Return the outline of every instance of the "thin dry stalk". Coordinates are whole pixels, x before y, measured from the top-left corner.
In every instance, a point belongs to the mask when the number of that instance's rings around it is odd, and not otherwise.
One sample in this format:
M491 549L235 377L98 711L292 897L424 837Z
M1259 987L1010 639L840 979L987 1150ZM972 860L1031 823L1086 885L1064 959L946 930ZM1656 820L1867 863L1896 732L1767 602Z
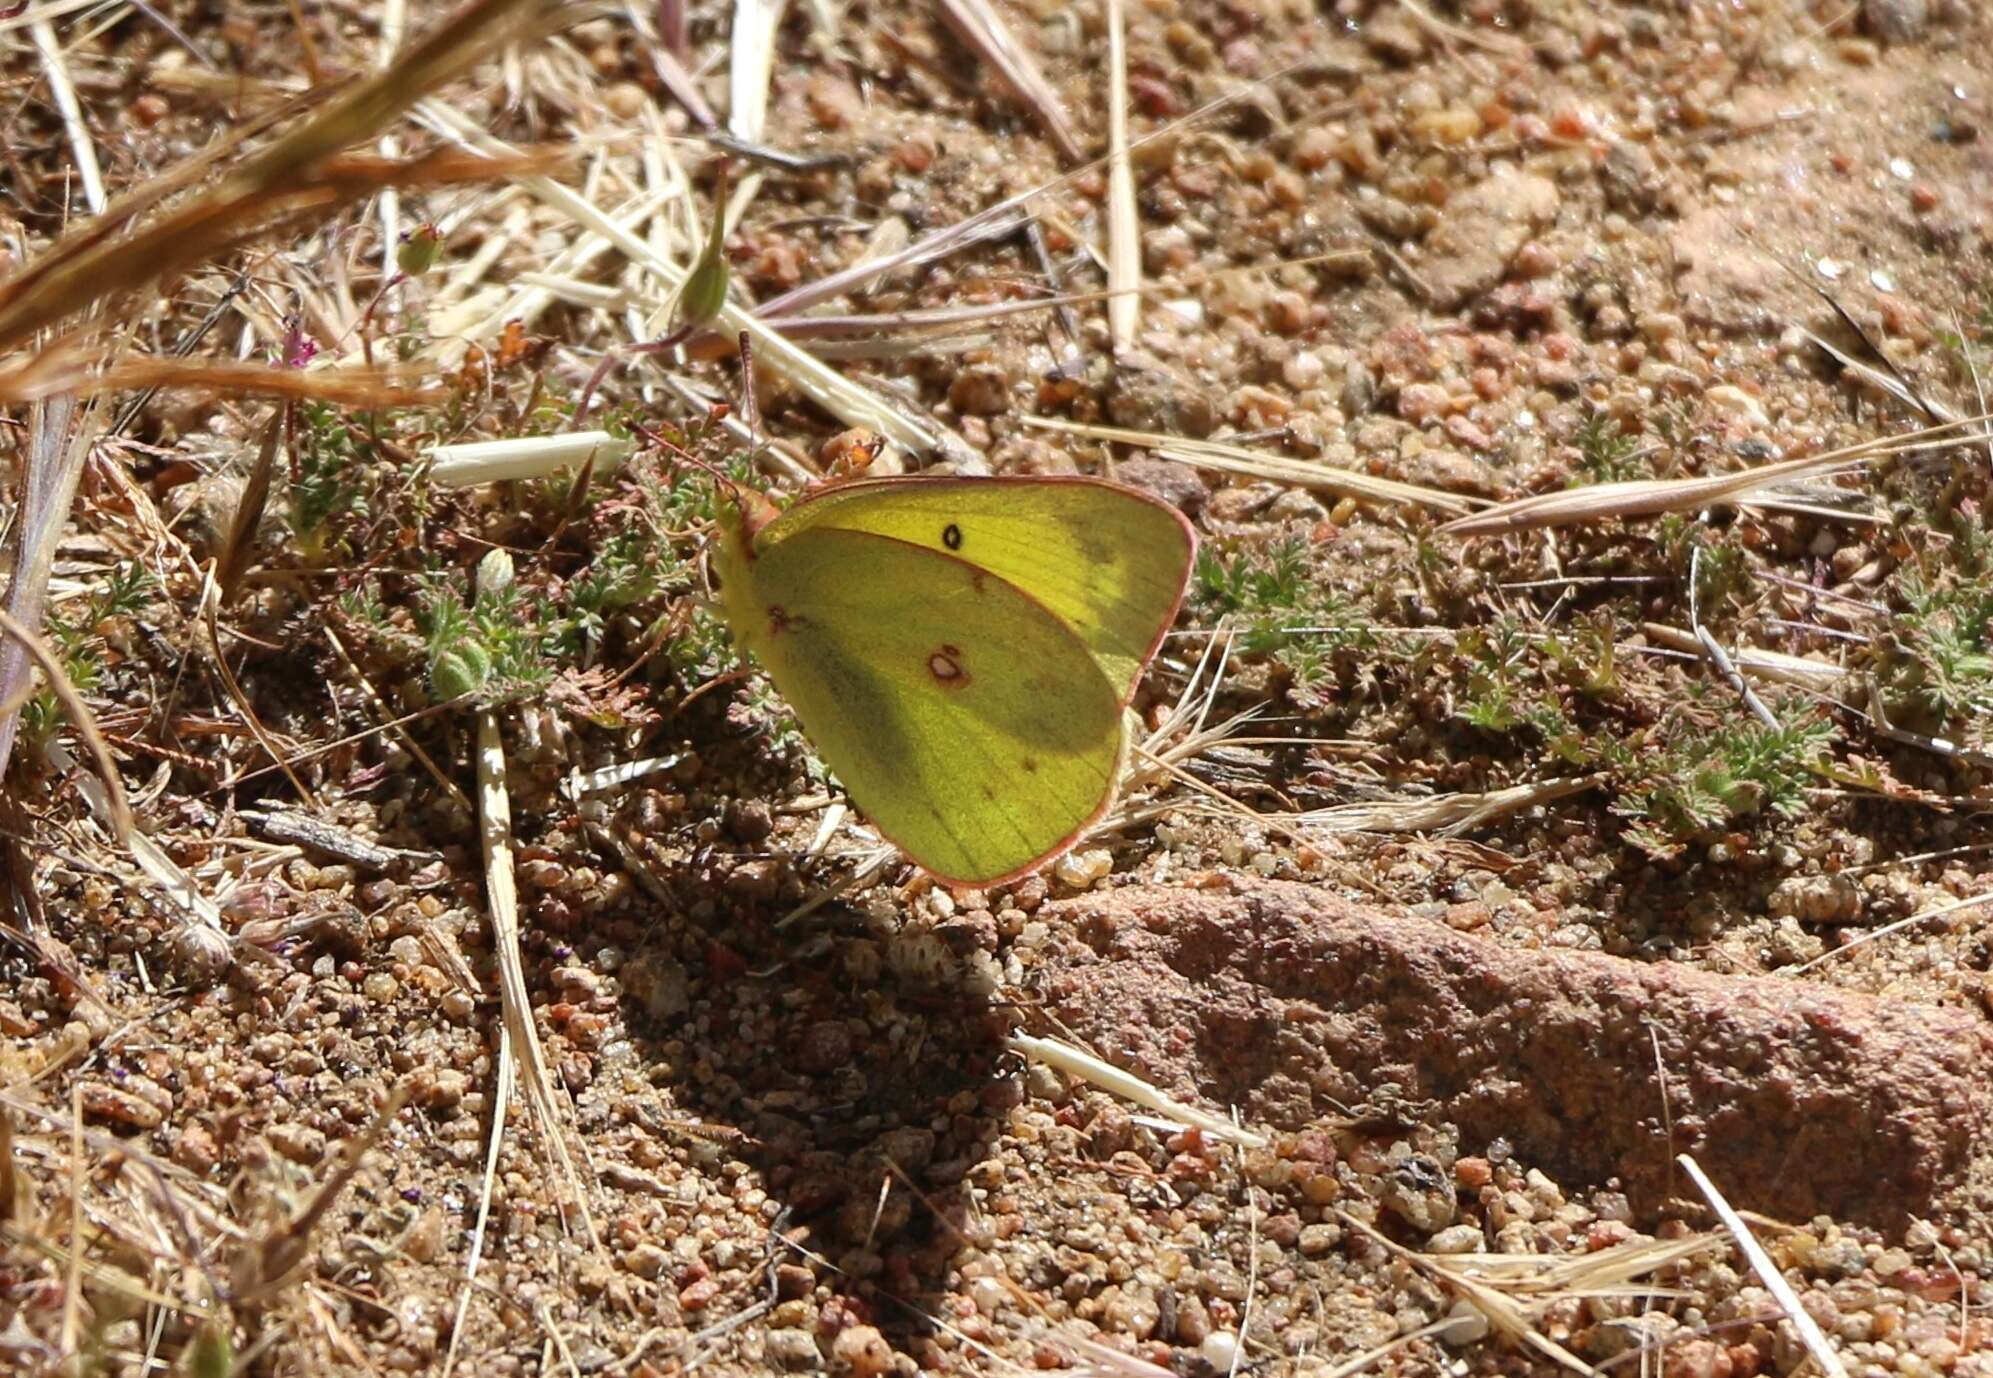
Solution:
M1874 440L1818 455L1772 463L1734 474L1671 480L1641 480L1593 485L1511 501L1447 524L1439 530L1459 536L1502 534L1559 525L1654 516L1740 502L1755 491L1774 484L1831 473L1888 456L1949 447L1980 435L1988 418L1976 417L1931 427L1899 437Z
M1982 905L1993 905L1993 890L1928 908L1878 928L1865 931L1857 938L1839 947L1829 949L1796 967L1784 970L1779 974L1795 977L1829 960L1844 955L1857 948L1907 928Z
M1032 1058L1180 1123L1193 1126L1216 1138L1254 1148L1266 1146L1265 1136L1238 1125L1225 1118L1175 1100L1160 1089L1080 1049L1057 1040L1016 1033L1006 1041L1011 1051Z
M942 18L962 42L995 71L1000 81L1020 103L1033 113L1066 158L1078 162L1083 156L1079 138L1063 105L1036 64L988 0L936 0Z
M33 401L65 392L88 397L102 392L196 386L237 395L320 401L342 406L381 409L441 401L448 395L443 390L410 383L406 370L387 368L291 368L248 362L166 357L130 357L106 368L100 367L88 346L72 337L68 343L41 352L12 368L0 371L0 402Z
M748 333L757 361L849 426L864 426L885 436L908 453L960 457L974 454L963 438L941 423L896 406L885 398L841 376L774 331L738 304L730 301L721 308L718 321L727 331ZM653 247L612 221L574 191L542 176L525 181L528 191L601 236L660 281L667 295L678 292L687 271L655 251ZM470 139L478 134L454 113L431 108Z
M1141 302L1137 293L1141 279L1140 226L1132 164L1129 154L1127 66L1123 0L1107 0L1108 58L1108 122L1109 128L1107 274L1109 288L1118 293L1108 304L1109 334L1116 351L1133 344L1139 327Z
M1780 1306L1797 1331L1805 1347L1827 1378L1848 1378L1843 1363L1778 1267L1772 1262L1747 1225L1703 1171L1692 1155L1683 1153L1675 1159L1703 1195L1751 1267Z
M600 1246L580 1176L570 1153L564 1121L555 1098L524 977L505 752L496 710L483 708L477 714L477 749L480 832L485 862L487 898L500 977L502 1021L509 1030L519 1062L518 1071L565 1195L572 1197L590 1244ZM480 563L477 578L479 596L493 596L512 581L512 562L506 551L494 549Z
M1437 832L1453 836L1513 815L1524 809L1590 789L1604 777L1594 776L1531 783L1489 792L1462 792L1415 800L1352 803L1300 813L1288 821L1331 833L1380 832Z
M685 0L660 0L656 7L659 22L654 26L644 6L632 0L625 5L625 13L648 55L662 84L696 124L706 129L718 128L720 121L699 90L686 64L689 60L689 43L685 29L687 13Z
M297 761L309 760L349 741L358 741L379 731L391 732L454 802L468 813L474 807L460 787L443 772L407 728L408 724L439 710L438 706L398 716L389 706L332 629L326 626L324 633L328 642L346 665L382 721L380 725L296 757ZM238 784L251 777L246 773L227 783Z
M258 743L280 769L298 795L315 813L324 811L317 796L296 772L263 725L229 664L221 642L218 615L222 599L220 587L212 576L204 580L201 599L202 618L218 675L231 700Z
M450 1378L462 1339L467 1332L466 1321L487 1237L490 1212L514 1079L515 1061L511 1054L511 1041L508 1024L502 1019L498 1036L496 1079L492 1102L492 1118L480 1188L478 1210L467 1254L464 1281L459 1297L451 1338L442 1370L442 1378Z
M365 1155L375 1147L406 1100L406 1087L396 1086L367 1128L345 1144L341 1162L297 1215L286 1220L268 1236L250 1241L237 1257L232 1268L232 1291L236 1301L253 1303L267 1297L295 1275L306 1262L311 1235L359 1171Z
M1398 0L1399 5L1418 25L1446 42L1458 42L1497 56L1511 59L1527 56L1531 50L1526 41L1512 34L1490 33L1441 20L1414 0Z
M51 20L44 15L31 23L31 31L68 138L87 203L93 215L100 215L106 209L107 199L93 143L68 72L67 64Z
M1395 1338L1360 1354L1323 1374L1321 1378L1354 1378L1382 1360L1417 1341L1434 1335L1448 1328L1453 1322L1448 1318L1439 1320Z
M1029 416L1019 418L1028 426L1070 434L1097 441L1151 448L1161 457L1199 468L1260 478L1390 505L1417 505L1441 512L1468 513L1484 500L1279 456L1264 455L1241 446L1164 434Z
M286 407L277 409L266 427L255 462L236 507L224 547L217 559L214 581L219 590L219 601L223 606L231 603L249 567L271 488L276 456L281 443L288 437L290 410ZM215 649L218 657L220 652L217 641Z

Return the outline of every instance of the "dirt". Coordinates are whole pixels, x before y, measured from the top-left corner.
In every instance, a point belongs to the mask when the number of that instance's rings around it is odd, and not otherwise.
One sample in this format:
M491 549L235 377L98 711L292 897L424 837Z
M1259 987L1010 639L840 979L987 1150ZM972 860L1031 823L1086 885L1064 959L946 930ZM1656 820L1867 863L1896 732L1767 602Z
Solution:
M880 468L1110 473L1191 514L1211 556L1138 705L1177 770L1138 776L1118 825L1040 876L984 893L938 889L858 835L771 692L735 668L699 607L700 478L647 449L582 500L555 483L441 492L418 462L429 443L559 429L632 313L567 286L526 313L528 273L655 291L614 253L567 260L581 227L523 193L408 192L401 221L444 226L441 267L384 291L378 202L243 246L122 306L148 353L404 358L452 394L434 407L318 413L293 434L242 592L209 639L200 562L225 552L272 404L223 389L161 390L93 447L50 585L60 647L116 756L141 826L221 915L205 930L93 822L79 737L37 698L6 778L9 937L0 988L0 1367L19 1372L479 1373L1538 1373L1583 1368L1743 1378L1811 1363L1799 1332L1672 1164L1691 1151L1741 1209L1851 1374L1988 1374L1988 906L1993 856L1993 561L1983 443L1891 458L1738 508L1461 539L1433 508L1351 498L1351 471L1487 501L1618 479L1679 479L1866 442L1980 410L1993 166L1986 13L1952 0L1692 7L1174 0L1127 9L1130 100L1136 170L1147 300L1117 359L1099 302L971 325L927 346L892 328L832 366L953 429L967 448L947 458L889 449ZM932 11L885 4L784 21L764 144L835 160L764 179L727 246L737 301L763 301L1028 189L1047 257L1071 291L1099 289L1107 175L1072 165ZM111 193L143 188L308 81L372 69L384 53L375 7L235 12L53 19ZM445 103L512 142L583 150L563 179L612 208L685 166L705 207L718 164L659 80L653 43L620 17L582 21L450 87ZM514 1092L491 1169L502 1025L478 826L474 709L435 692L440 650L489 690L507 751L528 996L582 1191L564 1187L547 1124ZM83 203L75 156L29 31L0 19L10 261L33 265ZM894 273L837 311L959 307L1033 296L1047 273L1023 234ZM1002 8L1094 153L1104 142L1105 6ZM1229 440L1305 468L1307 482L1219 473L1025 423L1031 416ZM602 410L725 464L731 447L644 357L602 373ZM1766 734L1720 671L1651 631L1698 619L1720 644L1805 658L1812 688L1757 682L1787 735ZM1203 1129L1017 1055L1013 1033L1068 1039L1240 1129ZM754 389L762 432L804 458L864 447L764 361ZM473 654L432 625L493 546L511 550L523 593ZM1562 783L1451 829L1337 831L1323 813ZM690 8L692 80L725 113L731 6ZM739 368L717 357L675 372L737 405ZM1204 743L1161 729L1182 694L1217 728ZM574 774L634 761L646 774L590 790ZM1 475L16 513L28 462L17 442ZM514 693L512 654L558 668Z

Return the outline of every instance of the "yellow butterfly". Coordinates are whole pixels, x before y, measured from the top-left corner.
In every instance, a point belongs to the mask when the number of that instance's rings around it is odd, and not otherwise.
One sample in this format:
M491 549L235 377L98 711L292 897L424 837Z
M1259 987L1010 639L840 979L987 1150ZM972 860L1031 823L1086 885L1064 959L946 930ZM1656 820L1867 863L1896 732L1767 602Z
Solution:
M1168 504L1112 483L1077 477L909 478L850 481L827 486L780 513L760 495L742 490L724 503L715 568L735 644L764 667L822 757L879 831L939 879L967 887L1013 881L1060 855L1109 809L1127 752L1124 709L1181 605L1197 543L1191 524Z

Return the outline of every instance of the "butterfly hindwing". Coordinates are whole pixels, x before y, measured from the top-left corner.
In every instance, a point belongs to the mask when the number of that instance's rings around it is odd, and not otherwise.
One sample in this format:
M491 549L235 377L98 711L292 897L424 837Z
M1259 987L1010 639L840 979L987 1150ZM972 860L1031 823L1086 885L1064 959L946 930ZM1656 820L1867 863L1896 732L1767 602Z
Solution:
M874 824L933 874L961 884L986 884L1026 872L1071 844L1109 806L1123 753L1122 688L1104 673L1092 647L1041 601L990 570L936 547L828 522L789 526L787 516L763 529L751 560L733 560L724 593L737 637L758 657L823 758Z

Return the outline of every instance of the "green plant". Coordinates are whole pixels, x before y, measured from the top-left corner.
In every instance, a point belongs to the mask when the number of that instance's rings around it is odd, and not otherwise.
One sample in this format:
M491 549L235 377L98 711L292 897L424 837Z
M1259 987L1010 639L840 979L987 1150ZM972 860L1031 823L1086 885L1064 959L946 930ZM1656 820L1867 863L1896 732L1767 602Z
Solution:
M156 578L135 560L115 566L104 583L72 614L54 608L46 615L48 637L68 679L78 692L87 695L101 683L106 666L107 635L117 623L140 613L159 586ZM54 692L45 687L32 694L21 708L21 728L24 739L33 747L46 743L65 718Z
M1289 674L1291 696L1303 706L1317 702L1334 673L1333 659L1337 652L1371 646L1375 641L1360 610L1338 590L1313 576L1307 540L1286 538L1265 546L1221 549L1209 544L1199 554L1192 581L1193 600L1213 618L1236 632L1236 649L1248 656L1267 656Z
M1615 775L1618 793L1612 812L1630 821L1624 837L1655 858L1673 857L1698 836L1767 812L1790 817L1803 809L1805 786L1836 734L1832 720L1802 705L1781 710L1775 728L1750 720L1709 725L1678 714L1658 730L1655 740L1631 743L1610 740L1600 748L1599 759Z
M1638 458L1639 443L1636 437L1624 433L1618 421L1596 408L1587 406L1574 436L1574 442L1579 450L1580 470L1589 483L1620 482L1649 476L1646 465Z
M288 490L287 519L302 559L312 565L324 563L332 552L340 519L365 515L375 484L373 448L364 444L331 405L309 402L299 409L293 448L293 466Z
M1966 524L1951 544L1949 561L1939 573L1907 568L1897 581L1896 592L1905 607L1894 618L1884 657L1884 684L1893 698L1906 699L1937 724L1972 723L1993 714L1993 532Z

